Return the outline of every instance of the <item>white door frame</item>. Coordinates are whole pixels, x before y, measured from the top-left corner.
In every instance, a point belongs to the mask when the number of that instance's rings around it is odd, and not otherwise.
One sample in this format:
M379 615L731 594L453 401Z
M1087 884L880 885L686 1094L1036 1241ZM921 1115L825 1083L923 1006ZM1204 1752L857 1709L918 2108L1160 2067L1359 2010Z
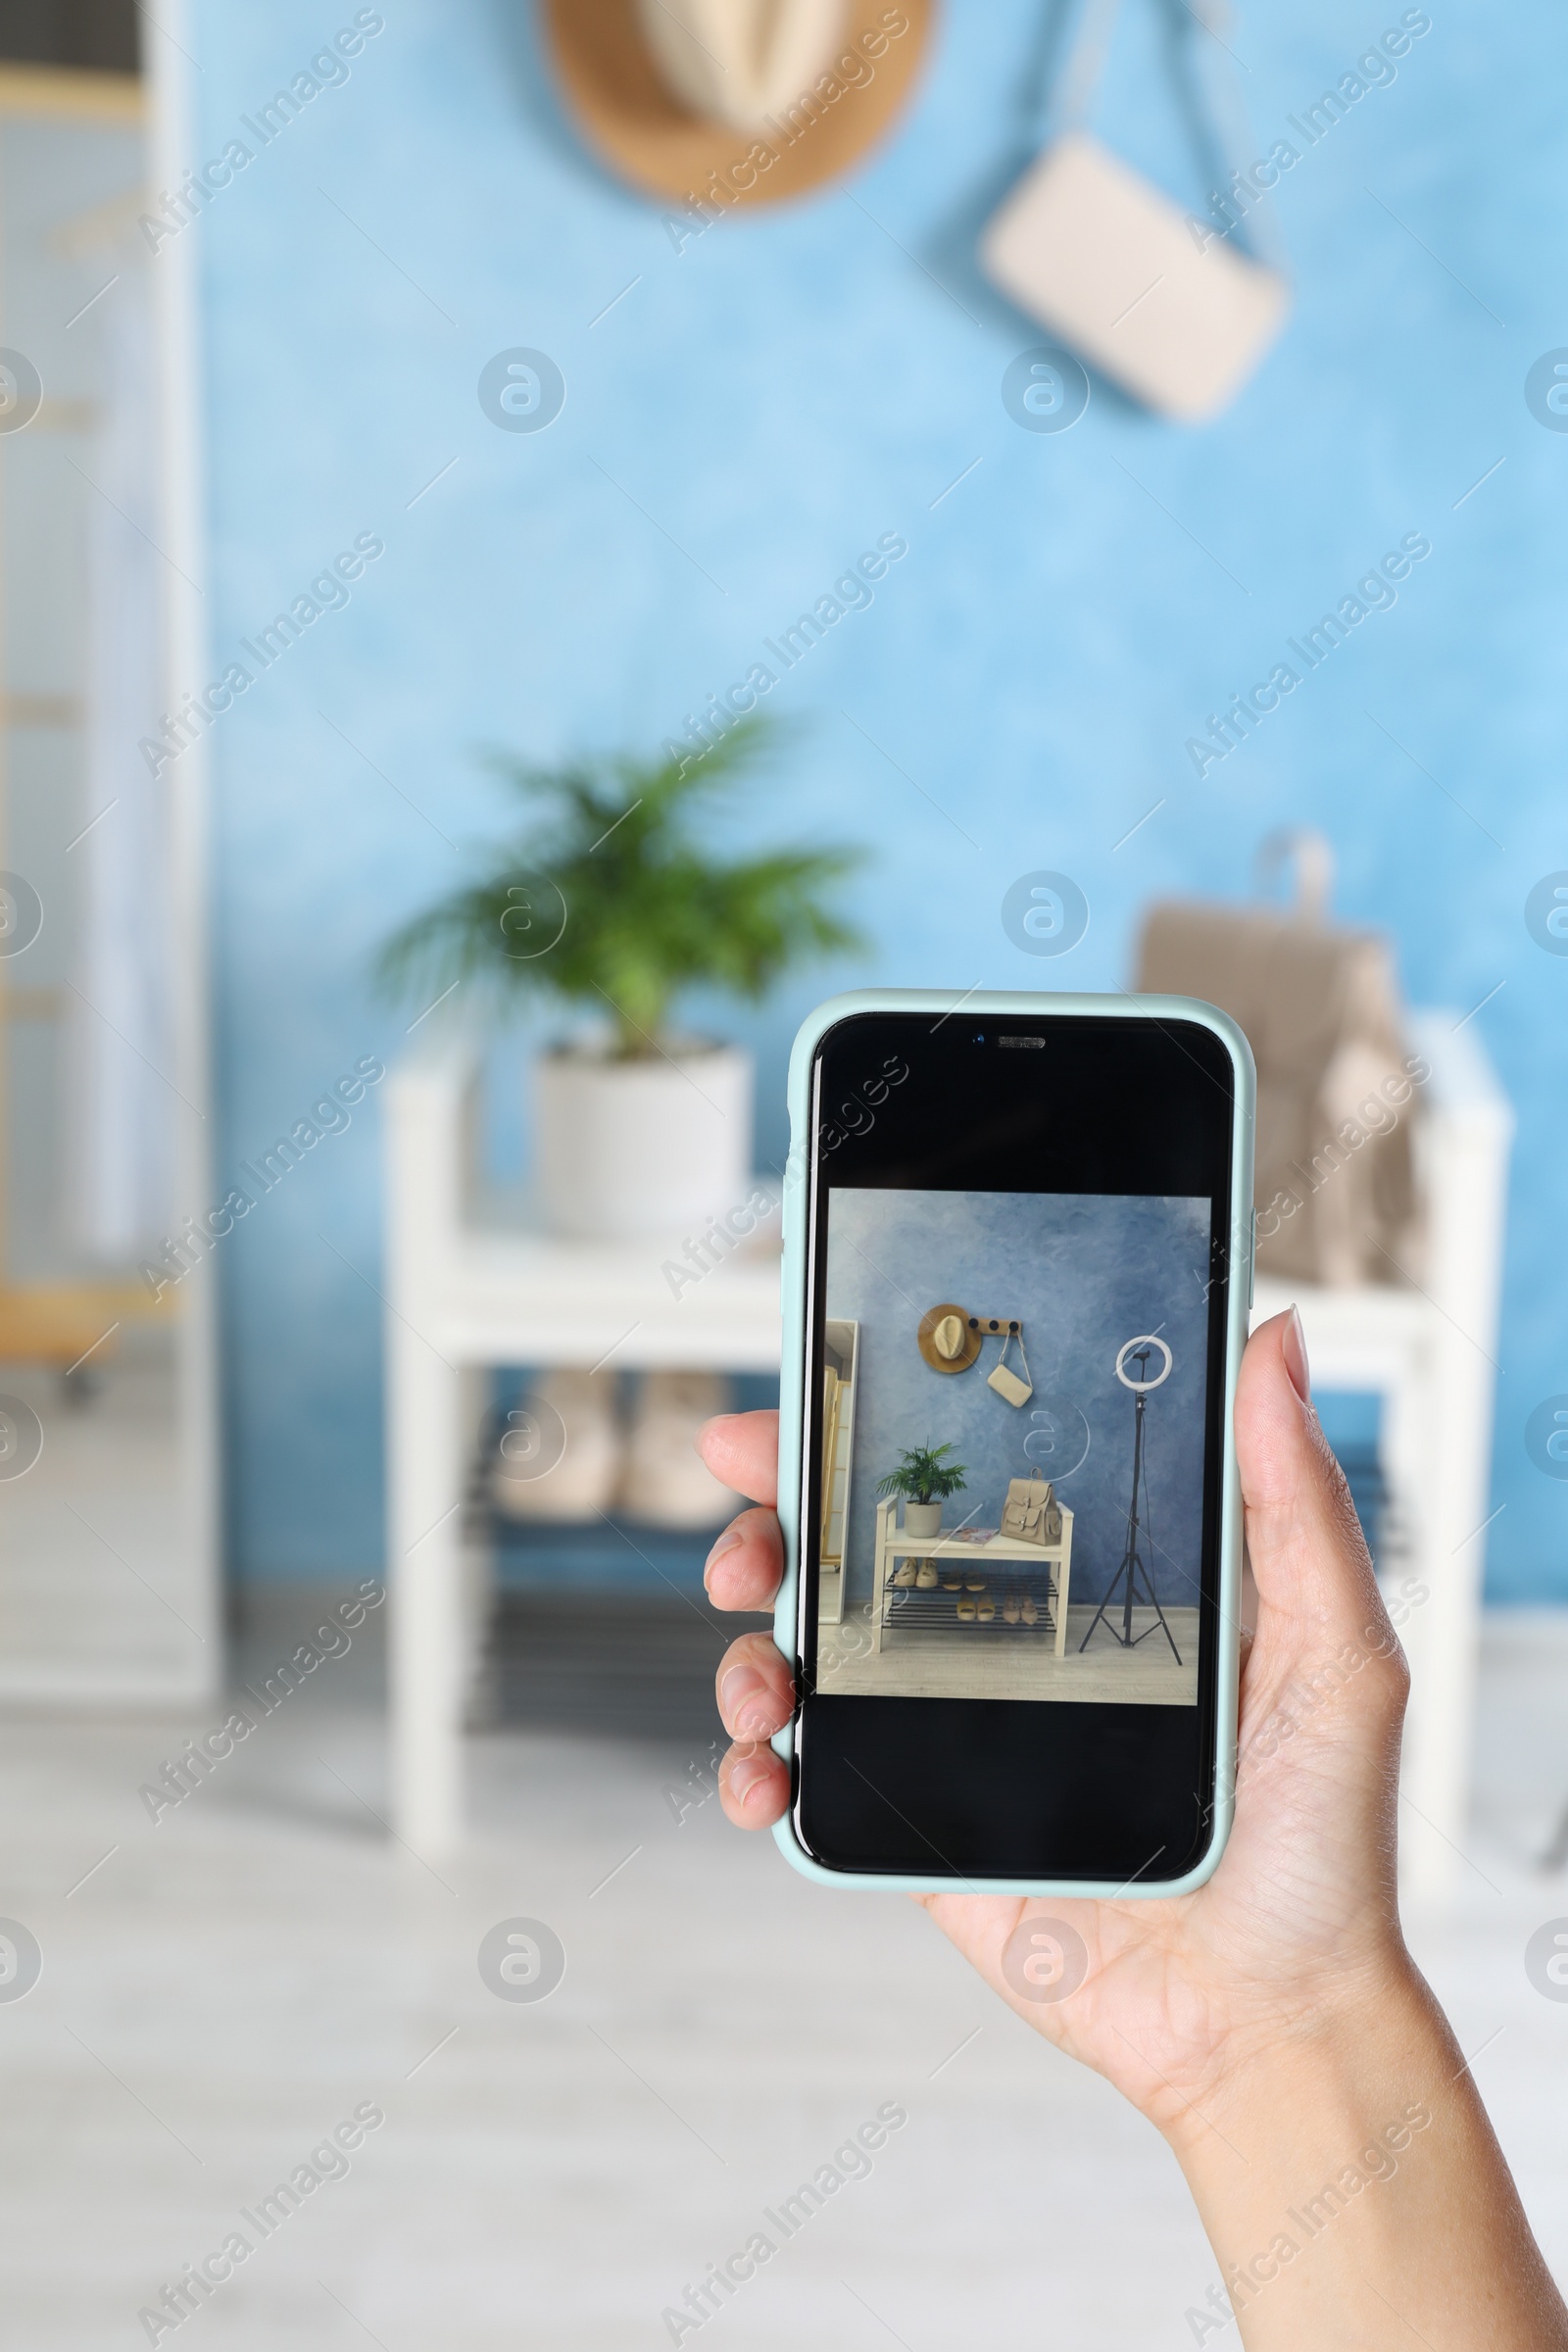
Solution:
M199 299L202 223L199 216L182 233L163 241L152 267L163 429L160 493L165 554L164 654L168 711L211 677L207 561L204 409ZM180 1115L176 1169L178 1212L203 1214L215 1201L209 906L210 807L208 738L200 733L168 770L171 799L174 1055L178 1084L191 1108ZM217 1696L224 1682L218 1263L209 1258L189 1284L178 1323L177 1430L185 1532L201 1596L202 1674L191 1697ZM166 0L157 18L140 11L147 102L148 177L152 190L175 189L200 149L188 0Z

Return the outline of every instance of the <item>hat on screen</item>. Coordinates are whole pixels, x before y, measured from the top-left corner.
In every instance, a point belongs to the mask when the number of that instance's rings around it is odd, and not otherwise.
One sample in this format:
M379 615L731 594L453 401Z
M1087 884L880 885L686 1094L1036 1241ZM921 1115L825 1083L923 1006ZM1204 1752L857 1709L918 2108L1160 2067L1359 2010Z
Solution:
M931 1368L944 1373L956 1373L967 1369L978 1357L981 1346L980 1332L963 1307L953 1302L942 1302L932 1307L921 1319L917 1331L917 1343L922 1357Z

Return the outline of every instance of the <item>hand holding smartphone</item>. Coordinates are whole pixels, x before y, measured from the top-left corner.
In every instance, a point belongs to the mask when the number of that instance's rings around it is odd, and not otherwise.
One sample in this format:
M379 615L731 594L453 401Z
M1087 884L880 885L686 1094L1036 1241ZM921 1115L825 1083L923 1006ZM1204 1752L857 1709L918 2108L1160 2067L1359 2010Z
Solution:
M876 1318L835 1314L831 1167L858 1194L893 1193L888 1236L928 1193L983 1195L982 1237L1015 1213L1019 1164L1078 1181L1038 1192L1065 1203L1221 1200L1226 1176L1207 1121L1160 1053L1101 1058L1130 1091L1094 1122L1090 1062L1064 1031L1025 1053L1058 1073L1054 1102L1070 1126L1058 1147L1037 1097L980 1099L976 1118L1005 1157L1005 1183L976 1183L976 1140L930 1117L888 1120L929 1064L904 1053L909 1075L829 1126L884 1151L856 1164L813 1141L790 1256L791 1365L781 1413L726 1416L707 1426L701 1447L714 1474L757 1500L714 1544L704 1581L718 1607L754 1610L777 1599L781 1645L758 1633L732 1643L717 1673L718 1708L735 1742L719 1771L723 1810L740 1827L773 1827L793 1858L823 1882L912 1886L935 1921L1015 2014L1119 2088L1171 2143L1217 2254L1217 2277L1186 2324L1201 2339L1240 2314L1247 2342L1290 2352L1324 2341L1325 2311L1342 2316L1344 2341L1384 2340L1387 2310L1442 2352L1482 2339L1559 2351L1568 2319L1533 2238L1466 2060L1402 1943L1395 1884L1398 1743L1408 1678L1344 1484L1311 1406L1305 1348L1295 1311L1264 1324L1245 1347L1244 1251L1233 1223L1220 1335L1204 1371L1203 1493L1219 1478L1219 1528L1200 1522L1197 1699L956 1695L948 1665L931 1696L856 1691L843 1719L822 1680L836 1528L811 1522L811 1444L832 1467L811 1384L831 1363L867 1380L874 1360L826 1325ZM932 1253L908 1281L902 1309L966 1307L984 1324L1019 1322L1032 1391L1055 1377L1051 1333L1007 1305L953 1298L952 1259ZM841 1001L803 1032L794 1102L798 1138L823 1106L815 1051L847 1012L927 1011L925 999ZM1148 1836L1160 1810L1191 1845L1161 1884L1103 1885L1127 1836ZM1242 1667L1233 1832L1219 1856L1230 1806L1236 1558L1243 1509L1257 1619ZM970 1509L969 1473L991 1480L975 1418L957 1445L935 1421L906 1446L965 1475L943 1503ZM1188 1350L1168 1323L1169 1378L1144 1393L1150 1524L1162 1544L1154 1412ZM1106 1792L1074 1779L1096 1844L1066 1821L1048 1779L1081 1774L1068 1732L1076 1720ZM1090 1488L1055 1466L1075 1531L1066 1603L1069 1651ZM893 1832L838 1787L846 1760L862 1765L904 1826ZM1053 1264L1085 1268L1114 1285L1131 1279L1132 1257L1095 1258L1083 1226ZM1111 1017L1166 1025L1169 1043L1188 1046L1203 1007L1143 1004ZM945 1836L979 1866L965 1879L944 1860L904 1866L915 1829ZM1115 1148L1144 1132L1148 1190L1112 1183ZM1104 1017L1094 999L1031 1004L1041 1019ZM1184 1160L1148 1141L1159 1119L1189 1120ZM983 1870L992 1859L1043 1869L1033 1893ZM966 1312L957 1332L926 1333L944 1362L973 1345ZM989 1334L986 1354L941 1380L978 1384L1005 1334ZM1094 1895L1064 1891L1043 1874L1085 1864ZM1180 1598L1155 1586L1188 1671ZM851 1496L846 1611L859 1607ZM1250 1097L1244 1060L1230 1111L1232 1144ZM1047 1690L1054 1638L1023 1656ZM1247 1167L1232 1158L1230 1204L1244 1210ZM1070 1132L1073 1118L1104 1140L1098 1161ZM896 1719L903 1710L935 1752L928 1764ZM1008 1797L1004 1774L1022 1758L1028 1785ZM1019 999L1009 999L1006 1034L1026 1034ZM1171 1774L1163 1788L1145 1786L1162 1755ZM1149 1731L1155 1705L1181 1734ZM1162 1248L1182 1225L1152 1218ZM976 1406L1015 1409L999 1391Z

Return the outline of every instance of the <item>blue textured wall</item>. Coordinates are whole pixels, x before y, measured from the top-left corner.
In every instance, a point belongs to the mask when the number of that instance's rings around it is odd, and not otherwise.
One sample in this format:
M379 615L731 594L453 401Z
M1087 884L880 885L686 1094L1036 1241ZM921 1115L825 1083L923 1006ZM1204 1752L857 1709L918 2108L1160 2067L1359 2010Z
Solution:
M909 1193L837 1188L830 1194L828 1313L860 1324L846 1592L856 1602L871 1596L877 1480L896 1467L902 1448L950 1443L968 1475L965 1490L945 1505L946 1525L999 1526L1008 1479L1042 1470L1075 1513L1071 1598L1099 1601L1123 1554L1132 1468L1135 1399L1113 1373L1118 1348L1131 1337L1158 1332L1172 1351L1172 1371L1146 1407L1148 1511L1143 1557L1166 1605L1197 1605L1200 1575L1209 1220L1208 1201L1018 1194ZM990 1339L967 1371L950 1375L929 1367L917 1348L916 1324L929 1306L951 1300L980 1314L1018 1319L1034 1396L1016 1408L988 1386L1002 1344Z
M1531 1467L1520 1433L1534 1403L1568 1385L1560 1194L1568 1122L1568 965L1532 944L1522 906L1538 875L1568 864L1563 662L1568 439L1531 416L1521 387L1537 355L1568 342L1560 112L1568 20L1547 4L1434 6L1432 31L1283 180L1276 207L1298 284L1291 324L1240 403L1202 431L1160 425L1099 386L1083 422L1057 437L1019 430L1000 402L1002 372L1037 333L985 291L971 266L974 228L1025 149L1021 82L1043 20L1039 0L956 0L901 131L850 184L801 206L726 220L677 252L660 215L609 181L560 122L519 0L387 0L385 31L212 202L204 227L215 668L362 531L387 551L219 724L215 737L220 1159L248 1158L363 1053L393 1054L403 1027L367 998L364 963L380 933L451 875L501 806L474 749L655 745L884 530L903 531L910 553L774 695L808 730L792 761L736 817L735 837L855 838L878 848L859 908L877 943L863 965L807 976L739 1031L761 1049L765 1143L776 1147L785 1040L807 1003L843 981L1109 987L1125 978L1139 905L1155 890L1244 891L1258 836L1283 820L1322 824L1340 852L1342 909L1392 927L1413 997L1471 1008L1519 1109L1491 1556L1495 1592L1564 1594L1567 1491ZM377 1559L380 1536L377 1097L224 1246L233 1549L246 1572L345 1571ZM1259 153L1401 13L1390 0L1249 9L1235 36ZM354 12L195 0L203 155L212 155ZM1246 746L1198 779L1185 739L1409 530L1434 553ZM1153 12L1130 0L1101 114L1106 135L1194 194L1148 28ZM1057 965L1021 955L998 920L1007 882L1037 865L1071 872L1093 907L1088 937ZM538 435L496 430L475 398L484 363L515 344L543 347L566 376L564 413Z

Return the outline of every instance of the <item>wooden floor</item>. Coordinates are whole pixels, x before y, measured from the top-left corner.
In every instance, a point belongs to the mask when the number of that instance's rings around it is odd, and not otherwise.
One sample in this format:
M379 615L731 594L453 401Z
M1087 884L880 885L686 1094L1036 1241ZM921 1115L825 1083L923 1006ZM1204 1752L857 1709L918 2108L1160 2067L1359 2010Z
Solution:
M863 1621L822 1626L819 1635L819 1686L823 1692L847 1695L937 1696L1189 1705L1197 1701L1198 1610L1188 1608L1165 1611L1183 1663L1178 1665L1152 1610L1134 1611L1134 1635L1153 1630L1132 1649L1123 1649L1102 1624L1086 1653L1078 1649L1095 1616L1093 1606L1069 1607L1065 1657L1057 1660L1048 1641L956 1626L952 1633L887 1633L880 1652L864 1648L868 1630Z

